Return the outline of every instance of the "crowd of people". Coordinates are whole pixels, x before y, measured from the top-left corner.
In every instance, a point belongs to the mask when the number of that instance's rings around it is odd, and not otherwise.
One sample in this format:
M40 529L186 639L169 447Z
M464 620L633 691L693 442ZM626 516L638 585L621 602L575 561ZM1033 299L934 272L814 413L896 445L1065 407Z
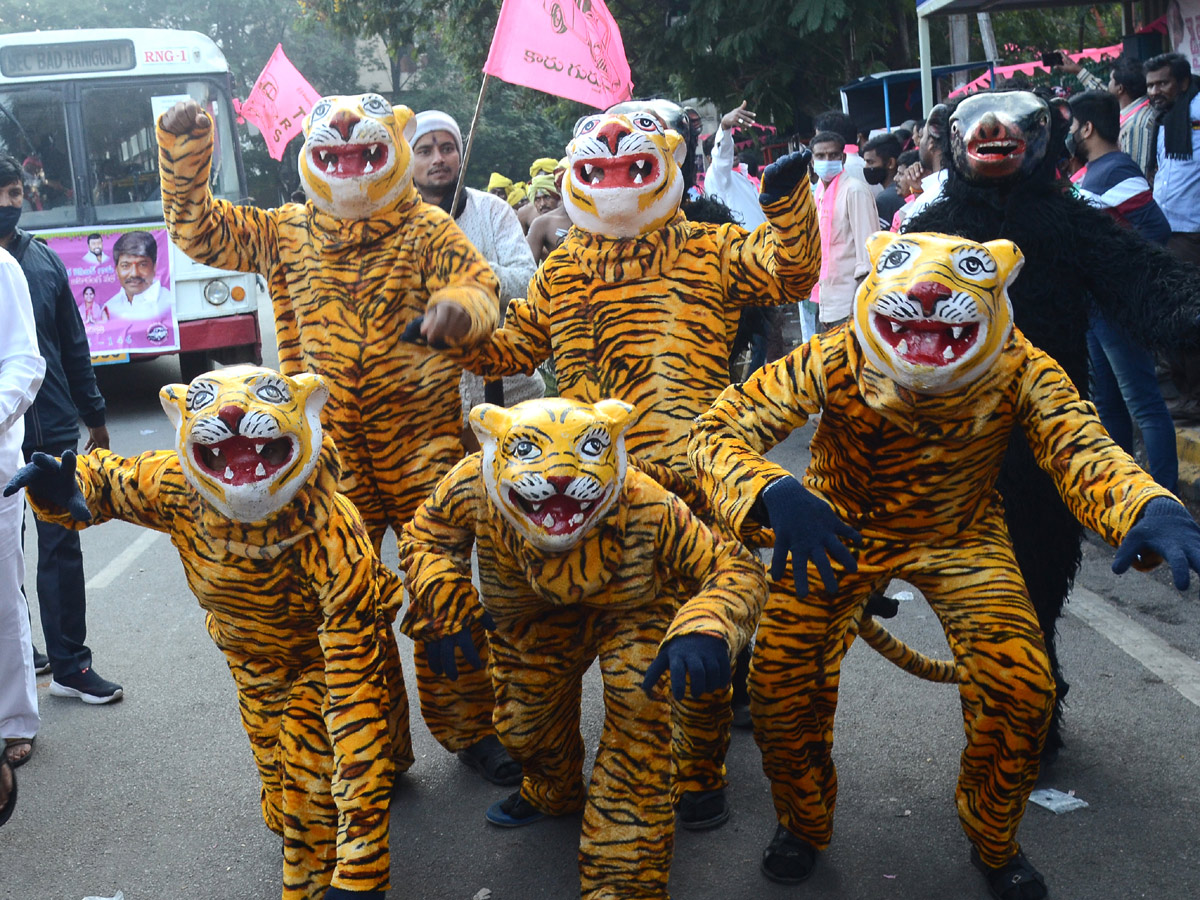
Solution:
M583 809L579 875L584 898L665 897L675 825L704 831L728 820L725 760L732 726L754 729L779 818L760 865L766 878L789 885L808 879L831 838L837 779L830 754L840 658L893 575L919 585L944 622L957 661L967 740L957 797L973 860L997 900L1039 900L1048 890L1015 837L1063 689L1048 627L1022 579L1024 562L1006 531L995 488L1010 433L1021 431L1077 518L1119 545L1118 563L1152 550L1184 570L1200 561L1200 531L1177 499L1174 424L1158 385L1171 372L1181 415L1200 399L1194 352L1157 359L1098 308L1085 324L1098 421L1080 395L1090 388L1024 328L1008 292L1033 250L1004 239L951 238L913 229L958 202L971 155L952 107L865 137L843 111L822 113L805 143L761 169L736 148L758 119L743 101L704 136L698 114L665 100L631 101L579 121L564 157L533 160L526 182L491 173L486 190L461 189L464 143L459 122L440 110L412 111L366 95L326 98L305 129L304 200L270 210L233 207L207 189L213 123L195 102L178 103L158 121L164 215L175 244L200 263L261 273L271 289L282 376L259 401L314 390L323 430L341 454L344 525L365 558L394 532L410 602L399 629L414 640L420 709L436 740L489 782L517 789L485 811L489 823L514 828ZM117 518L114 491L158 491L112 452L80 314L55 256L17 227L24 183L20 164L0 158L0 299L13 326L0 334L0 476L15 477L0 505L0 825L17 805L15 769L30 760L39 723L35 677L50 667L52 695L103 705L124 692L95 673L86 641L80 529L89 515ZM237 612L208 585L191 585L234 674L263 785L263 819L284 839L284 900L378 900L389 888L387 800L394 777L413 763L405 687L394 652L390 580L367 559L362 597L311 600L312 634L281 620L279 645L306 648L305 672L220 630ZM1082 66L1063 64L1084 88L1065 102L1023 92L1055 179L1055 194L1078 197L1188 265L1200 263L1200 94L1185 58L1170 53L1141 63L1119 60L1106 87ZM236 529L204 557L224 578L249 579L230 557L307 567L309 586L339 581L268 527L281 506L226 507L217 489L183 459L172 490L196 491L201 527L215 507ZM306 165L314 140L352 139L359 124L388 149L378 170L347 178ZM590 786L583 783L578 681L594 659L602 660L607 723ZM48 660L32 647L21 544L22 486L39 514L37 593ZM335 623L387 621L379 640L378 667L355 674L329 639ZM808 418L821 418L809 473L796 479L761 455ZM347 737L349 704L365 697L391 714L360 741ZM228 385L217 377L172 399L181 425ZM782 308L798 310L802 341L794 351L780 341ZM323 542L343 519L323 514L303 523ZM308 720L262 699L269 692L310 710ZM1135 422L1145 447L1149 477L1133 464ZM90 432L75 476L80 418ZM769 577L754 551L774 548ZM238 433L225 406L213 415ZM1006 191L1030 170L1005 174Z

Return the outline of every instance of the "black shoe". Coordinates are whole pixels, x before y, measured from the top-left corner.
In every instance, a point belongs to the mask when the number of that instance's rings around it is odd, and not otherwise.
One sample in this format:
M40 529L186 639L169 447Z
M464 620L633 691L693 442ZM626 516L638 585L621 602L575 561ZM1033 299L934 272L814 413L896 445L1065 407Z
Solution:
M492 804L484 814L487 821L497 826L511 828L531 824L542 819L545 815L525 799L519 789L507 798Z
M812 845L788 831L781 823L777 828L774 836L762 855L761 870L768 879L783 884L798 884L808 879L814 871L818 851Z
M48 674L51 670L51 664L47 655L33 646L33 655L35 674L39 675Z
M521 784L523 776L520 764L513 760L495 735L489 735L468 748L458 752L457 756L465 764L477 772L486 780L499 786L513 786Z
M677 806L680 825L687 830L698 831L713 829L723 824L728 820L730 813L724 794L724 788L714 790L685 792L681 796Z
M101 678L90 666L77 674L66 676L54 676L51 681L49 691L54 696L80 699L85 703L95 705L111 703L120 700L123 696L123 690L120 685Z

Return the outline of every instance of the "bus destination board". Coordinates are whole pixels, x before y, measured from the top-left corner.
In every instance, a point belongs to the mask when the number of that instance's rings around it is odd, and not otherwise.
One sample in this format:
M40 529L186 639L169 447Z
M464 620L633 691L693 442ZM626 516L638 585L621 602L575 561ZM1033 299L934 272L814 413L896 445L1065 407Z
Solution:
M0 74L6 77L15 78L129 70L135 68L135 53L133 41L116 40L36 45L13 45L0 48Z

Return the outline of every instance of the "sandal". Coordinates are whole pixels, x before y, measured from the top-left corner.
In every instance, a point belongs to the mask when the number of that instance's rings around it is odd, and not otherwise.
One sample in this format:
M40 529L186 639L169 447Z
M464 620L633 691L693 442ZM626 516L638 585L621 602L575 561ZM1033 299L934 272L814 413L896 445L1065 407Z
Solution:
M761 864L761 870L768 879L781 884L798 884L808 879L814 871L818 851L812 845L788 831L781 823L777 828L773 838L763 854Z
M0 809L0 826L4 825L14 812L17 800L17 781L14 768L7 758L5 754L0 754L0 784L2 782L6 771L11 785L6 801Z
M23 765L31 758L33 751L35 738L6 738L3 755L9 764L15 769ZM28 747L28 750L21 755L14 755L11 751L15 748L21 747Z
M972 864L984 875L988 885L989 892L995 900L1044 900L1048 895L1043 876L1029 862L1021 851L999 868L988 867L982 860L976 848L972 847L970 856Z
M544 818L545 814L539 810L523 797L519 790L508 797L493 804L485 813L485 817L488 822L499 827L513 828L531 824Z
M487 781L500 786L515 786L521 784L523 776L520 764L511 757L495 735L489 735L468 748L457 753L458 758L469 767L478 773Z

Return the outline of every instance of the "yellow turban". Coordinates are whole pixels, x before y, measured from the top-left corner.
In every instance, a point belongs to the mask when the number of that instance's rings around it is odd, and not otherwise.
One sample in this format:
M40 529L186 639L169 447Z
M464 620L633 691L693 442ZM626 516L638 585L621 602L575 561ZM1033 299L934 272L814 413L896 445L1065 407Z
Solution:
M564 157L559 160L556 166L556 171L561 170L567 170L570 166L570 162L569 157Z
M506 190L512 186L513 182L508 178L497 172L492 172L487 185L487 192L491 192L496 189L501 188Z
M551 174L538 174L531 179L530 184L529 196L532 201L538 194L548 193L559 197L559 191Z
M517 182L510 185L507 190L507 201L511 206L515 207L523 200L527 200L527 185L523 182Z
M549 158L541 158L534 161L530 167L530 177L533 178L540 174L552 174L558 164L556 160Z

